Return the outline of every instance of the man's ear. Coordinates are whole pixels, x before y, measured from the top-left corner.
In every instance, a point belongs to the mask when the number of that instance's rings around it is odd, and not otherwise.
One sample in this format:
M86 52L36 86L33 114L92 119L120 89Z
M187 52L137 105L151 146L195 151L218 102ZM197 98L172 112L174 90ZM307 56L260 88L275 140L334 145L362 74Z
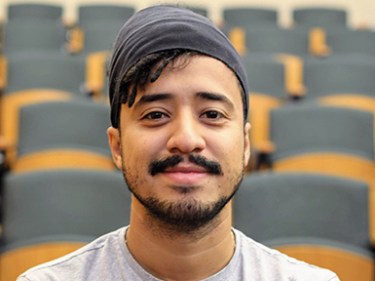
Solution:
M119 129L117 129L113 127L109 127L107 130L107 134L109 142L109 145L114 163L117 167L119 169L122 171L122 158L121 141Z
M250 135L250 131L251 127L250 123L247 122L245 125L245 137L244 142L245 140L244 149L244 164L247 165L250 159L251 152Z

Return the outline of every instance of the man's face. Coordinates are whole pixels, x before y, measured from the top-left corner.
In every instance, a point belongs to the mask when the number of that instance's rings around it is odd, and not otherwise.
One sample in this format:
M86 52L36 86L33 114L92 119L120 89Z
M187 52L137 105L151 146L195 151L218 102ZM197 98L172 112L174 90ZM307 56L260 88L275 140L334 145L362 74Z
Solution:
M126 105L122 105L120 127L121 137L118 130L110 128L109 135L111 148L116 165L123 171L126 181L136 200L144 211L152 217L181 231L195 230L211 221L230 199L242 179L244 167L249 158L250 152L248 138L249 124L243 125L243 107L239 84L233 72L218 60L203 56L193 56L186 62L176 61L172 67L168 66L154 83L148 83L144 89L139 89L134 105L130 108Z

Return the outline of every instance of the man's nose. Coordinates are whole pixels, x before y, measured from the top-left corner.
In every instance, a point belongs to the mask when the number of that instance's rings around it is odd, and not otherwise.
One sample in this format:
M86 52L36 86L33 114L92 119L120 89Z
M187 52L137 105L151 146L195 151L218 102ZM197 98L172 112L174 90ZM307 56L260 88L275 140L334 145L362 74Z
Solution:
M206 144L205 140L202 134L203 132L203 127L199 124L199 120L197 120L194 116L187 114L175 119L171 127L171 131L169 139L167 143L167 149L172 152L178 152L186 154L201 151L205 148Z

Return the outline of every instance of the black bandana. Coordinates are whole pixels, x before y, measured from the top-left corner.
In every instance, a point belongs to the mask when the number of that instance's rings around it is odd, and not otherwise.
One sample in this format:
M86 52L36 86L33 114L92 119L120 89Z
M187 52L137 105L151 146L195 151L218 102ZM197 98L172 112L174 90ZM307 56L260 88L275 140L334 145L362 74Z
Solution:
M241 58L225 35L207 18L186 9L170 6L161 5L148 8L140 11L131 17L124 25L121 29L117 37L110 66L109 80L110 84L111 120L113 127L118 128L118 117L121 107L119 88L123 78L130 68L136 64L140 59L148 55L161 51L176 49L185 49L198 52L217 59L223 62L235 73L239 80L245 94L244 112L247 117L248 105L248 87L246 73L241 61Z

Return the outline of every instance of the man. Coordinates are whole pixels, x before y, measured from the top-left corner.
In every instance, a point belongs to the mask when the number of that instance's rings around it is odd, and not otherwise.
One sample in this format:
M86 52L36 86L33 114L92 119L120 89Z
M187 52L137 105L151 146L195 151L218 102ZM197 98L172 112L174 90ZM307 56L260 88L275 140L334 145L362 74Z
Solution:
M231 213L232 209L231 201L243 177L244 168L250 157L249 131L251 127L247 121L248 99L247 79L240 58L227 39L209 20L190 11L174 7L158 6L140 11L123 26L116 41L110 68L111 127L107 131L115 165L121 170L132 194L130 225L99 238L85 247L67 256L35 268L22 275L19 280L220 280L311 280L318 281L339 280L334 273L300 262L260 245L232 227Z

